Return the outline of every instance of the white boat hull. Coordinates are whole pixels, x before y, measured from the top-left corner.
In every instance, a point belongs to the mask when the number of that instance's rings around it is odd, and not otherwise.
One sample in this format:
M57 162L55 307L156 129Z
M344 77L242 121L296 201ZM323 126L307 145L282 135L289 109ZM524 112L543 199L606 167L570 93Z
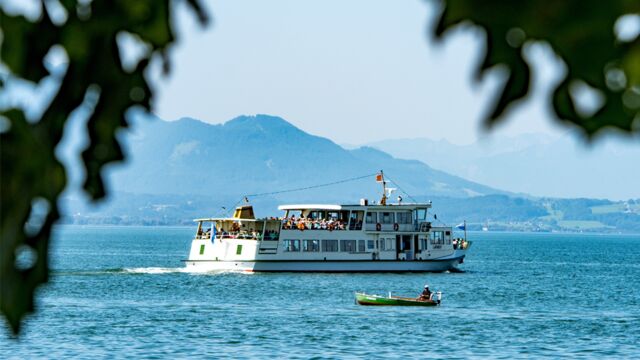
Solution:
M194 261L186 260L186 266L187 270L197 272L220 271L270 272L434 272L457 271L457 266L465 256L443 260L401 261L392 261L388 260L374 261L349 261L345 260L335 261L242 261L210 261L206 260Z

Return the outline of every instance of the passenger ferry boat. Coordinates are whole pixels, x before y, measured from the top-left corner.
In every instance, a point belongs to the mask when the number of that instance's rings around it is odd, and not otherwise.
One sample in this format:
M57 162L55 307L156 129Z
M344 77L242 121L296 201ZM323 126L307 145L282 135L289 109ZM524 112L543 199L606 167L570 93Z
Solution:
M432 203L406 203L387 204L386 189L379 204L370 204L363 198L358 205L297 204L278 206L285 214L280 218L255 218L252 206L246 205L236 208L233 217L195 219L198 225L186 264L187 270L200 271L233 270L256 272L439 272L456 269L463 261L471 243L462 238L453 239L453 227L435 225L426 218Z

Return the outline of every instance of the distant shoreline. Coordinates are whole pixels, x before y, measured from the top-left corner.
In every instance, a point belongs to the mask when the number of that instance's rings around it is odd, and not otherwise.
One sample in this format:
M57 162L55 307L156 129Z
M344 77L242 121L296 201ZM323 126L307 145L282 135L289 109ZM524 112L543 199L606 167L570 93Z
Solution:
M611 235L634 236L639 236L640 233L636 232L607 232L585 231L529 231L507 230L479 231L477 230L468 230L467 234L544 234L575 235L579 234L584 235ZM57 228L69 227L82 228L164 228L168 229L173 228L181 229L196 228L196 225L176 224L123 224L79 224L59 223L54 225L54 230Z

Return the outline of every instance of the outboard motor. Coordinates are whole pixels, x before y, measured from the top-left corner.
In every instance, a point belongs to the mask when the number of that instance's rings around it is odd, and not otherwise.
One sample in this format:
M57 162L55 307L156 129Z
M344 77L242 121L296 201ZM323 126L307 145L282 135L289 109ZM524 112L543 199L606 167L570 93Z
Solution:
M442 293L443 292L439 291L436 293L437 297L437 303L440 304L441 302L442 297Z

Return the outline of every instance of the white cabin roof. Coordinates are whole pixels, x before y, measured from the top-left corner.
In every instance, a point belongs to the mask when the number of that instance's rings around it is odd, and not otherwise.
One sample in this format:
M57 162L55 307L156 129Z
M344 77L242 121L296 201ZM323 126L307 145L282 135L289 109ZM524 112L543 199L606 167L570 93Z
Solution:
M304 210L308 209L327 210L343 210L343 205L319 204L294 204L292 205L281 205L277 208L280 210Z
M385 210L391 211L396 210L414 210L418 208L425 208L427 209L432 207L431 203L405 203L399 204L395 203L391 203L386 205L375 204L363 205L346 205L324 204L303 204L281 205L277 208L280 210L364 210L366 209L378 211Z
M193 220L194 222L207 221L205 222L216 221L234 221L245 222L249 222L280 221L279 219L275 218L268 218L252 219L240 218L228 217L222 218L219 217L215 218L198 218Z

